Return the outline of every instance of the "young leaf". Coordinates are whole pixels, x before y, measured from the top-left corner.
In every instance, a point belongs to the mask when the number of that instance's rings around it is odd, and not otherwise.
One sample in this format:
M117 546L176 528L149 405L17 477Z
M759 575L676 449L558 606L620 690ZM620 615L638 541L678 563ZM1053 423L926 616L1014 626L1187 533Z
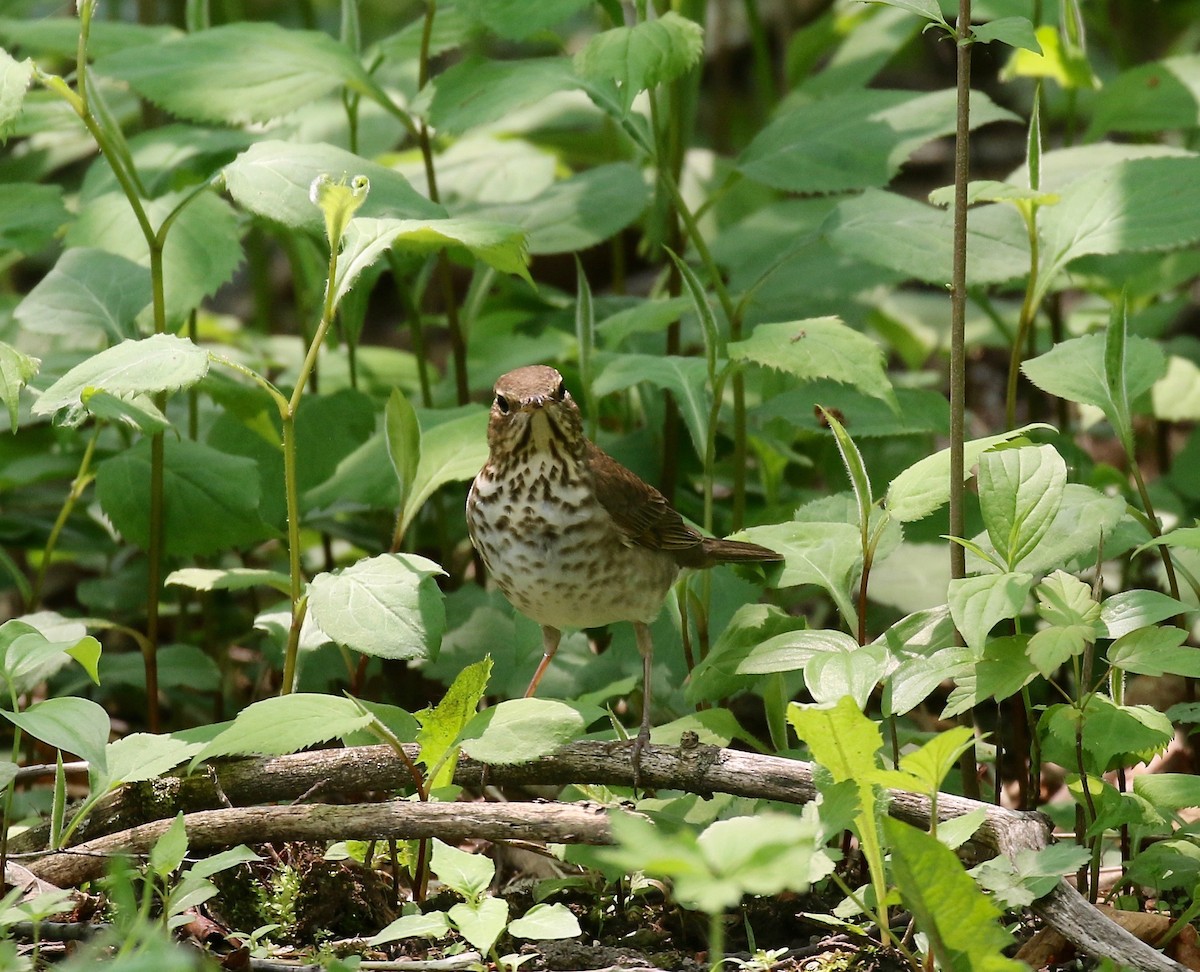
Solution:
M1035 32L1034 26L1028 18L1017 16L999 18L972 28L971 33L976 42L987 43L998 40L1011 47L1027 50L1041 55L1042 49Z
M983 888L991 892L994 900L1006 909L1022 909L1047 894L1066 876L1073 873L1090 860L1090 852L1087 848L1067 843L1059 843L1036 851L1027 849L1018 851L1015 859L1000 855L972 869L971 873Z
M948 602L955 624L969 646L975 649L982 649L989 633L999 621L1016 617L1023 608L1034 580L1032 574L1018 573L987 574L950 580Z
M577 918L566 905L559 903L539 903L530 908L521 918L513 920L508 926L508 933L514 937L537 940L556 940L575 937L583 933Z
M445 937L451 930L451 924L445 912L435 911L427 914L414 914L402 916L384 927L379 933L367 940L367 945L376 946L409 937L421 937L434 939Z
M27 355L6 343L0 341L0 397L8 411L10 427L13 432L17 431L19 406L18 401L20 391L39 370L40 360Z
M953 30L945 19L936 0L870 0L870 2L893 7L915 14L933 23L939 24L947 31Z
M130 397L117 397L106 391L88 389L82 393L81 402L90 414L101 420L113 423L122 423L147 435L159 433L171 427L169 420L148 395L138 395Z
M993 546L1009 570L1015 570L1037 545L1050 526L1062 500L1067 475L1066 464L1052 445L995 450L984 453L980 458L977 478L981 512Z
M484 854L466 852L435 838L432 845L432 871L442 883L468 900L477 899L486 893L495 874L495 864Z
M149 855L150 868L160 879L164 879L181 866L188 852L188 838L181 810L165 832L160 836L151 849Z
M334 251L339 249L347 225L366 200L370 190L370 181L365 175L357 174L347 184L345 175L336 180L327 173L321 173L315 177L310 186L309 194L310 200L322 213L324 219L326 240Z
M441 592L432 578L445 572L436 564L414 554L385 554L362 560L347 568L317 575L310 584L309 611L324 632L337 643L371 656L395 659L427 658L436 656L445 627L445 612Z
M237 755L283 755L345 735L365 727L373 718L350 699L316 694L297 693L260 700L241 710L235 721L204 746L194 760L198 762L218 756Z
M917 750L901 757L899 771L880 771L877 781L886 786L899 787L928 796L935 796L951 771L957 763L958 758L974 742L974 731L969 727L955 726L936 735Z
M501 765L528 762L550 753L583 734L586 728L582 716L575 708L553 700L523 698L504 701L477 714L462 731L460 742L463 751L472 758L491 765Z
M102 774L91 774L90 782L93 794L100 794L122 784L151 780L163 775L189 759L202 749L202 744L185 742L177 737L144 733L132 733L106 745L106 768Z
M796 816L773 812L767 812L751 816L740 816L712 823L697 837L697 844L713 876L710 880L731 890L739 901L743 895L776 895L784 891L803 892L833 869L833 861L819 848L820 826L815 811ZM685 874L677 879L686 897L691 886L699 883L699 878Z
M436 707L424 709L414 714L422 726L416 738L421 748L417 761L431 772L442 767L429 781L429 788L433 789L449 782L452 777L456 755L455 746L465 726L471 721L482 698L491 674L492 662L490 656L461 670Z
M5 142L12 130L13 124L22 111L23 102L33 76L34 64L30 57L17 62L7 51L0 49L0 143Z
M883 351L877 343L854 330L834 316L783 323L757 325L747 340L729 344L728 353L731 360L748 360L760 365L782 371L802 380L829 378L852 386L867 395L878 398L897 408L894 392L885 372Z
M63 409L69 410L63 421L65 425L78 425L86 416L81 399L86 390L98 388L120 396L176 391L190 387L207 374L210 359L208 353L186 339L167 334L156 334L141 340L128 340L91 357L69 371L47 389L32 408L35 415L51 416Z
M502 898L489 896L474 901L460 902L449 909L448 916L458 930L468 942L483 953L489 952L506 927L508 915L508 902Z
M105 749L110 731L109 717L102 707L87 699L76 697L62 697L47 699L33 704L21 712L0 711L0 715L34 738L64 752L72 753L87 761L92 772L103 773L105 765Z
M138 332L135 323L136 316L150 304L152 293L150 274L148 268L124 256L89 247L75 247L65 251L48 273L31 289L14 311L14 315L24 328L37 333L91 338L102 336L111 342L137 338Z
M1050 676L1058 667L1069 659L1080 654L1100 636L1100 606L1092 597L1090 588L1078 579L1062 571L1057 571L1040 583L1035 590L1038 601L1038 612L1049 625L1034 633L1029 642L1028 655L1044 676Z
M617 27L594 35L575 57L575 69L581 77L593 81L611 81L616 84L622 113L628 113L637 94L657 85L674 81L695 66L703 50L703 31L699 24L669 10L656 19L644 21L632 27Z
M411 404L398 388L394 388L389 397L384 414L385 438L389 460L396 475L399 488L400 507L403 511L407 505L417 473L421 450L421 433L416 414ZM402 514L401 523L407 525Z

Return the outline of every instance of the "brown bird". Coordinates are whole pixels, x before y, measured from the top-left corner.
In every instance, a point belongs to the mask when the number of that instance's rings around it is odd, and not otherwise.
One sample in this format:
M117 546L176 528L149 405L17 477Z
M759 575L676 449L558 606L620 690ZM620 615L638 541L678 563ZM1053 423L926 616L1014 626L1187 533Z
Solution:
M556 369L544 366L528 366L509 372L496 381L488 429L489 457L468 492L466 515L471 539L496 583L512 604L542 627L544 653L525 694L532 696L559 646L563 627L589 628L620 621L632 621L644 671L643 713L633 755L636 776L641 749L649 739L652 649L649 623L656 617L680 568L705 568L721 563L781 561L779 553L755 544L705 537L686 524L662 494L586 439L580 412Z

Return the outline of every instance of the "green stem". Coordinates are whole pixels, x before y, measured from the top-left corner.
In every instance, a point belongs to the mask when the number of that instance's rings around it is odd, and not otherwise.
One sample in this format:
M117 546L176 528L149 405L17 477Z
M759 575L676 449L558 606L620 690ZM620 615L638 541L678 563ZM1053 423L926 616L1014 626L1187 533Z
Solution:
M97 425L89 439L77 473L72 483L67 497L50 531L27 603L27 612L35 611L40 603L47 571L62 531L76 504L95 476L89 471L101 427Z
M1146 516L1146 520L1154 537L1162 536L1161 527L1157 518L1153 502L1149 494L1131 443L1127 447L1131 473L1134 479ZM1165 570L1171 596L1178 600L1180 595L1179 585L1173 561L1166 545L1159 545L1159 554Z
M720 911L714 911L709 914L709 964L711 972L720 972L724 962L725 951L724 913Z
M1036 225L1037 204L1033 203L1025 220L1030 254L1030 272L1018 321L1017 331L1012 344L1006 389L1005 407L1006 429L1013 429L1016 424L1016 400L1020 368L1024 347L1028 339L1038 307L1038 302L1035 295L1038 289L1039 241Z

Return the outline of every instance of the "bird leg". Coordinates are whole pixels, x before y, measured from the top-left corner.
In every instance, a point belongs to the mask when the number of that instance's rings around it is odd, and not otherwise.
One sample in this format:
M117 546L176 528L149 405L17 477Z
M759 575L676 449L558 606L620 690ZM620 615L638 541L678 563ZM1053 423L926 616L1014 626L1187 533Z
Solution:
M649 626L645 622L635 621L633 623L638 649L643 661L643 686L642 717L639 732L633 743L631 756L633 771L633 784L635 788L640 787L640 761L642 750L649 741L651 729L652 667L653 649L652 638Z
M560 630L544 624L541 628L542 633L544 654L529 684L524 697L528 698L534 695L541 680L550 663L558 649L562 634Z

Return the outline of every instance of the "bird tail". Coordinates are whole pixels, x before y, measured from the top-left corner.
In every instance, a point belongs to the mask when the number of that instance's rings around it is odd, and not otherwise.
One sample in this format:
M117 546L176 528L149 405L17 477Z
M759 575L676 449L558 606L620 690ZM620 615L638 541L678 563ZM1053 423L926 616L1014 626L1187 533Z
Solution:
M779 553L760 545L746 542L721 539L705 538L702 544L706 562L710 564L729 563L779 562L784 559Z

